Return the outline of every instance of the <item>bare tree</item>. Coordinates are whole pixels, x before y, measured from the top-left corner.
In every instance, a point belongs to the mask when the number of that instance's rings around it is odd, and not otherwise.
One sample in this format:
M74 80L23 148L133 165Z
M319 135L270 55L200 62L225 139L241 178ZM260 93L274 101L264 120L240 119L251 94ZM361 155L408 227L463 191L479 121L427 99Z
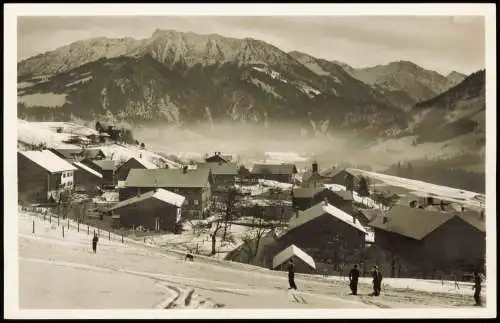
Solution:
M249 258L249 262L253 260L258 254L262 237L266 234L274 230L275 226L272 224L266 223L265 219L265 215L264 210L260 209L256 213L253 218L252 224L253 228L249 231L243 239L245 243L245 250Z
M211 251L210 255L216 255L216 239L218 234L225 226L230 220L232 209L229 207L231 203L225 203L225 199L217 196L213 196L212 201L211 210L210 210L212 217L210 233L209 233L211 240L212 244Z

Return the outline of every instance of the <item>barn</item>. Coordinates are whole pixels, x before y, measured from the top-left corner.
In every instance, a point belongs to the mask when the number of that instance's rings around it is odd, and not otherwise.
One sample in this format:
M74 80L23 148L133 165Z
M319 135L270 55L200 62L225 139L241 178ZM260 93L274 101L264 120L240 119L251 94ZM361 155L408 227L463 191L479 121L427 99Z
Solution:
M347 213L352 214L353 210L352 203L352 197L350 193L345 191L333 191L329 189L325 188L296 188L292 190L292 199L294 207L302 211L307 209L325 200L326 200L331 204Z
M481 269L484 263L486 243L485 238L485 223L480 214L473 212L439 212L416 208L411 208L399 206L395 206L382 216L376 218L369 224L375 229L375 245L392 252L408 262L417 266L420 274L429 274L437 270L447 273L459 271L470 272L475 269Z
M130 169L157 169L158 167L154 164L146 159L142 158L131 157L131 158L117 168L115 173L115 177L117 181L125 181L129 173Z
M74 175L75 177L75 190L82 190L90 194L97 194L100 190L101 185L103 176L100 173L84 164L77 162L72 163L76 168Z
M278 239L279 246L282 247L294 244L298 247L306 252L314 258L318 267L337 264L349 261L359 261L358 257L360 253L365 247L366 230L354 217L326 202L321 202L291 218L288 231Z
M212 173L214 182L213 185L213 191L217 190L222 189L228 186L234 186L236 181L236 177L238 176L239 167L236 163L226 162L225 163L219 162L215 163L211 162L209 163L204 163L198 164L198 168L203 169L210 169Z
M108 209L112 216L119 216L120 225L127 228L141 226L154 231L160 231L176 232L178 223L181 220L182 206L186 200L184 196L162 189L156 189L120 202Z
M122 200L150 191L156 188L162 188L176 193L186 197L186 204L183 210L186 217L201 219L206 216L209 209L209 203L211 196L212 175L209 169L200 169L189 171L186 167L182 169L131 169L124 184L124 187L119 190L119 198Z
M58 201L61 193L64 191L71 191L74 187L74 175L75 167L49 150L43 150L41 151L18 151L18 185L19 201L25 203L43 203L51 200Z
M91 168L102 174L103 178L102 179L102 183L103 187L113 187L115 184L115 175L116 165L113 160L94 160L86 158L81 161L82 164L86 165Z
M263 164L255 163L251 171L251 177L255 180L261 179L270 180L276 181L284 183L291 183L295 174L297 174L297 169L295 165L286 163L278 164Z

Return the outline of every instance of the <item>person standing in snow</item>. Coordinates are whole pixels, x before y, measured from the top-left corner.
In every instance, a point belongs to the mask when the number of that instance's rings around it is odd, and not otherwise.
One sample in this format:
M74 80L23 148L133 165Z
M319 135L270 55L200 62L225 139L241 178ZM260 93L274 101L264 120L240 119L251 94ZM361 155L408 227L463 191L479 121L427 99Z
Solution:
M92 245L93 253L96 253L97 245L99 239L98 238L97 234L94 231L94 236L92 240Z
M358 269L357 270L357 265L355 264L349 273L350 286L352 293L352 295L357 295L358 280L360 275L360 273Z
M381 289L382 275L378 268L378 266L374 266L372 273L373 281L373 295L375 296L379 296L380 294Z
M292 259L290 259L288 266L288 273L289 287L290 285L289 289L292 289L297 290L296 284L295 284L294 280L294 276L295 266Z
M474 294L474 298L476 303L475 306L481 306L481 299L480 295L482 286L481 287L482 281L482 279L479 273L480 272L475 271L474 274L474 284L472 288L473 289L475 290Z

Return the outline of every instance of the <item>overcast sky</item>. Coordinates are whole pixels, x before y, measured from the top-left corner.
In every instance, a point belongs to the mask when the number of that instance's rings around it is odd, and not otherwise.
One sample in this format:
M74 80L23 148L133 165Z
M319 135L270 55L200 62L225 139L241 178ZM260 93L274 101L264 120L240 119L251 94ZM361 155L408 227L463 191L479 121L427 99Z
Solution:
M18 59L23 59L65 45L74 41L96 37L132 37L138 39L150 37L155 29L172 29L180 31L190 31L202 34L216 33L225 36L241 38L250 37L263 40L287 51L298 50L320 58L342 61L355 67L363 67L377 65L399 60L410 60L424 67L445 74L453 70L468 74L483 68L485 64L485 29L483 17L430 17L404 16L383 17L379 16L335 17L280 17L276 16L244 17L173 16L151 17L140 16L130 17L97 16L92 17L18 17Z

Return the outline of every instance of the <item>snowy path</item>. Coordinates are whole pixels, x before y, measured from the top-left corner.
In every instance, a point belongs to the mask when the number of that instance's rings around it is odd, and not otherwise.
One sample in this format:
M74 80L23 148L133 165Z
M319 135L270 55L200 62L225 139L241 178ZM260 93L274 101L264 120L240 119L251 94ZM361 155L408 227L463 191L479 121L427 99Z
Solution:
M298 294L306 298L307 304L291 302L291 297L286 288L288 284L286 274L229 262L218 262L208 258L196 257L194 262L185 262L181 253L167 252L128 241L123 244L114 236L110 242L107 236L101 237L96 255L91 252L90 241L86 228L78 233L73 226L62 238L62 228L36 218L36 234L32 233L32 218L24 215L19 217L20 303L22 307L55 308L171 308L188 307L267 308L353 308L376 307L380 308L399 307L436 307L463 306L470 303L469 296L457 295L446 296L423 292L386 290L380 298L369 297L370 285L360 284L358 297L349 295L348 282L297 275ZM60 279L65 276L64 285Z

